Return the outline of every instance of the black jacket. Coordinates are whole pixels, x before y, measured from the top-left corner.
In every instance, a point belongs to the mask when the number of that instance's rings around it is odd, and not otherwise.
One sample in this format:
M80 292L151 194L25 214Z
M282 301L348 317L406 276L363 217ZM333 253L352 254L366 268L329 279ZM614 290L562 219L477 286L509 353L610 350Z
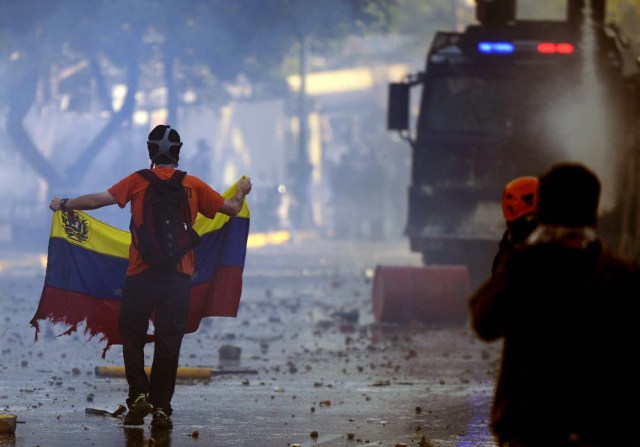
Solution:
M610 445L613 439L625 446L640 446L640 437L635 435L640 397L636 360L639 350L640 335L638 322L640 297L640 271L637 263L621 258L596 239L587 237L581 232L564 231L554 232L541 227L533 233L522 248L512 251L483 285L470 297L470 320L475 333L485 341L503 339L502 361L491 416L491 428L501 442L511 438L532 439L565 438L574 432L597 445Z

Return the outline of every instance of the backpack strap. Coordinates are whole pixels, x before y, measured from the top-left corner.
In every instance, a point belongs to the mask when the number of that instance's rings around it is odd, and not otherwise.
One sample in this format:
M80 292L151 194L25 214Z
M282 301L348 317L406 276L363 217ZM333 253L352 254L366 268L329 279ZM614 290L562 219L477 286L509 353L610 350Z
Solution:
M170 179L170 181L174 181L181 184L183 180L187 173L185 171L175 170Z
M157 175L150 169L144 169L136 171L136 173L146 179L150 184L155 183L161 181ZM135 247L138 248L137 233L137 228L134 224L133 213L130 220L130 226L129 226L132 237L132 242Z
M162 180L150 169L142 169L135 172L140 175L144 178L151 183L153 183ZM175 170L170 179L168 179L172 181L176 180L180 184L187 173L185 171Z
M150 169L142 169L135 172L140 175L144 178L150 183L154 183L160 180L158 176Z

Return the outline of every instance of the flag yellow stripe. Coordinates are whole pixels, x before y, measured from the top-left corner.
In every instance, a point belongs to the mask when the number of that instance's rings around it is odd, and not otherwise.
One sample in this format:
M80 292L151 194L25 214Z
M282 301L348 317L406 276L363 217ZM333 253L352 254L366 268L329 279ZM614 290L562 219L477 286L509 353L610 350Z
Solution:
M58 211L54 212L50 237L62 238L73 244L102 254L124 258L128 258L131 239L130 232L116 228L93 218L84 212L75 209L72 213L73 218L69 219L68 214ZM194 228L201 236L220 229L229 221L230 217L221 213L217 213L213 219L209 219L198 213L195 223ZM221 195L226 199L230 199L235 195L239 180ZM250 213L246 200L237 216L243 218L250 218Z
M75 210L73 213L74 219L69 219L65 213L58 211L54 213L51 233L51 237L56 237L65 239L70 243L92 251L107 255L124 258L128 258L131 237L130 233L111 226L93 218L87 214L81 211Z
M220 229L229 221L230 217L221 213L216 213L213 219L209 219L199 213L194 224L194 228L199 235L203 235ZM222 195L225 199L229 199L233 198L237 191L238 181L225 191ZM245 200L241 209L237 216L243 218L250 218L250 213L246 200ZM246 178L244 175L242 178Z

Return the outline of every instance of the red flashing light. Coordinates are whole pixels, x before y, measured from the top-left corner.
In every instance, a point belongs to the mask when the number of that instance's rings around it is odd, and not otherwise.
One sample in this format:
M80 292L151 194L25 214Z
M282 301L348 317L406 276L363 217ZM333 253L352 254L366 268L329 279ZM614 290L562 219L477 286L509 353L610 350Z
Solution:
M539 43L537 49L539 53L548 54L556 53L556 46L554 43L546 42L541 42L543 43Z
M538 52L544 54L572 54L574 51L574 45L569 43L560 43L546 42L542 42L538 44L537 49Z
M556 46L557 52L561 54L572 54L574 51L574 47L572 44L568 43L558 43Z

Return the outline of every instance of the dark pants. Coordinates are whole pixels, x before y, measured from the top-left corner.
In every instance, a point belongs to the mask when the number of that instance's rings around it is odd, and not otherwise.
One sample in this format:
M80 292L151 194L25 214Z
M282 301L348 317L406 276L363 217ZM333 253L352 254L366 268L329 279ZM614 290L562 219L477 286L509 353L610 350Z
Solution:
M173 411L170 404L174 391L181 344L187 322L189 307L189 298L191 281L188 275L176 272L158 271L151 269L134 276L127 276L125 281L119 319L119 329L123 342L123 353L126 377L129 387L129 398L135 398L141 393L148 393L152 406L162 408L168 415ZM154 329L155 344L150 379L144 371L144 350L150 318L155 310Z

